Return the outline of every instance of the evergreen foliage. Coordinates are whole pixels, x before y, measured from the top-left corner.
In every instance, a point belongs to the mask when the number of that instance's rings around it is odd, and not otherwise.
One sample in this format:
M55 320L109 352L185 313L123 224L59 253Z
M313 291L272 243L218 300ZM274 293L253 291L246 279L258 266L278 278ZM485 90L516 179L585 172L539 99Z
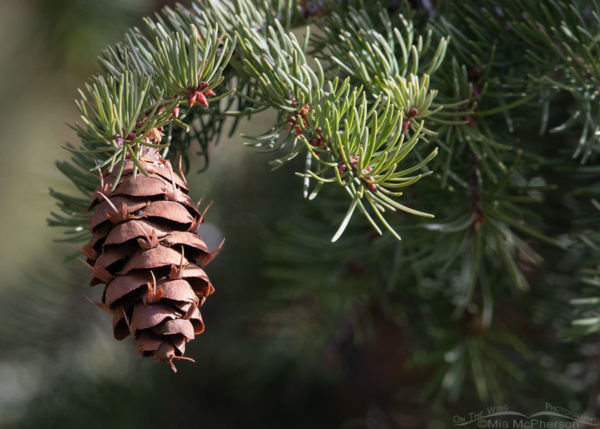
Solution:
M405 331L410 356L398 366L421 375L410 381L420 392L419 399L464 400L466 404L506 400L535 407L530 390L543 391L551 399L577 398L578 411L596 412L570 377L556 377L571 363L587 365L582 346L600 330L600 245L599 228L600 68L600 3L593 0L433 2L391 2L376 7L359 1L309 1L195 0L189 8L179 5L145 21L144 31L134 27L121 42L101 53L102 73L89 80L78 102L82 121L73 127L82 141L79 147L67 145L73 160L57 165L83 195L75 196L52 190L60 208L48 222L65 228L75 242L86 239L87 203L97 184L98 167L122 168L127 155L136 160L143 146L158 146L148 136L160 129L164 135L158 147L174 161L181 155L189 167L189 151L198 146L208 166L208 146L222 138L229 119L234 133L246 117L268 110L273 112L273 126L261 135L244 137L254 150L273 152L272 168L301 167L302 193L309 201L300 212L281 221L264 249L269 264L267 275L280 286L269 302L280 310L263 318L265 324L278 326L293 350L323 349L343 326L359 327L351 315L359 313L377 329L376 316L382 314ZM301 336L320 339L303 344ZM291 30L306 29L300 38Z

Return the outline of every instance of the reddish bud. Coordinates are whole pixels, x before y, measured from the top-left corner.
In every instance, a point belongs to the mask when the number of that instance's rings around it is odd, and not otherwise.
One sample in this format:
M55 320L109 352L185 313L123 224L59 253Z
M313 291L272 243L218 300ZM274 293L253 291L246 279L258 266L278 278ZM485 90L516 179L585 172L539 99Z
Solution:
M118 135L114 137L115 143L116 143L118 147L122 147L124 143L124 140L122 136Z
M196 91L195 96L195 101L205 107L208 107L208 102L205 95L202 92Z
M299 109L299 114L302 116L304 116L309 112L310 108L310 107L308 104L304 104L300 110Z
M409 110L408 115L409 118L412 118L419 114L419 110L418 109L413 107Z
M347 171L347 167L345 163L341 162L340 162L337 167L340 174L340 175L345 173Z
M204 91L209 85L208 83L204 81L200 81L197 88L198 91Z
M369 176L363 179L363 182L368 189L372 192L375 193L377 192L377 188L376 184L368 182L368 180L373 180L373 178Z
M467 121L467 125L472 128L475 128L475 122L473 117L471 116L473 115L466 115L464 119Z
M195 93L194 91L189 91L188 94L188 103L191 108L195 103L196 101Z
M322 139L317 137L318 136L313 135L312 137L311 135L310 143L311 145L317 147L323 145L323 143L324 143Z
M362 174L367 174L372 171L372 167L368 166L366 167L362 170Z
M300 136L303 134L303 130L302 129L299 125L295 125L294 128L295 135L299 137Z
M404 118L402 125L402 130L406 132L407 131L409 130L412 123L412 120L409 118L405 119Z
M136 135L132 132L130 132L127 137L127 140L134 140L136 137Z
M203 92L205 96L209 96L214 97L216 95L214 91L210 90L207 90Z
M180 108L179 105L176 105L173 109L173 116L178 117L180 112Z

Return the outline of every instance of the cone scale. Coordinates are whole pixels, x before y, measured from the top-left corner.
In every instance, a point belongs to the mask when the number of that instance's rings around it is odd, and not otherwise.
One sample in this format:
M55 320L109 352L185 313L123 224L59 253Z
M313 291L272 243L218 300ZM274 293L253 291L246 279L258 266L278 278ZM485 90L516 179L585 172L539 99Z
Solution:
M186 343L205 330L199 309L214 289L203 268L217 253L211 253L196 231L204 217L188 194L189 190L183 174L175 173L170 163L156 153L148 152L140 157L140 163L149 174L133 176L134 162L128 158L116 187L112 191L117 175L117 170L102 172L100 183L89 206L89 226L93 237L81 251L92 271L91 285L105 284L101 302L95 304L113 315L113 334L120 341L130 335L135 339L139 355L168 363L175 372L174 360L180 359L193 360L184 356Z

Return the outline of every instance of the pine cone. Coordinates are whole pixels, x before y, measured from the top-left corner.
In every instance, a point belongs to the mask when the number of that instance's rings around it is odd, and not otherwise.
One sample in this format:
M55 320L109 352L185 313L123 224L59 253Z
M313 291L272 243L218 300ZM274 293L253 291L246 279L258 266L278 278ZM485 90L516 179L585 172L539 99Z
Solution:
M189 196L185 178L174 173L170 162L155 154L145 153L139 160L149 176L138 174L134 180L133 173L134 163L127 158L116 189L111 191L118 172L102 172L101 182L90 203L89 225L92 235L91 241L82 251L92 271L91 285L106 283L101 302L95 304L113 315L113 331L116 339L121 340L131 334L136 340L138 353L143 356L153 356L156 360L169 363L175 372L174 359L194 360L184 357L185 343L204 331L204 326L199 309L214 289L202 267L212 260L216 253L211 254L205 243L195 232L204 218Z

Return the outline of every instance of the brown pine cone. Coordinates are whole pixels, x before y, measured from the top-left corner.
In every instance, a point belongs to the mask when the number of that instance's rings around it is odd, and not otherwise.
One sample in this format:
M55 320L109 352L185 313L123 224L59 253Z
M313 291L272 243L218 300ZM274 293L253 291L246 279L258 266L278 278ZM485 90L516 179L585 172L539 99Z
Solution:
M127 158L116 189L111 192L118 171L101 173L101 182L90 203L89 225L92 235L91 241L82 251L92 271L91 285L106 283L101 303L96 304L113 315L113 329L115 338L120 340L131 334L136 340L138 352L143 356L153 356L156 360L169 363L175 372L174 359L194 360L184 357L185 343L204 331L204 326L199 309L214 289L202 267L211 261L218 251L211 253L202 239L195 232L204 218L188 195L188 188L184 177L176 174L169 162L156 154L146 153L139 160L149 176L138 173L134 180L133 174L134 162Z

